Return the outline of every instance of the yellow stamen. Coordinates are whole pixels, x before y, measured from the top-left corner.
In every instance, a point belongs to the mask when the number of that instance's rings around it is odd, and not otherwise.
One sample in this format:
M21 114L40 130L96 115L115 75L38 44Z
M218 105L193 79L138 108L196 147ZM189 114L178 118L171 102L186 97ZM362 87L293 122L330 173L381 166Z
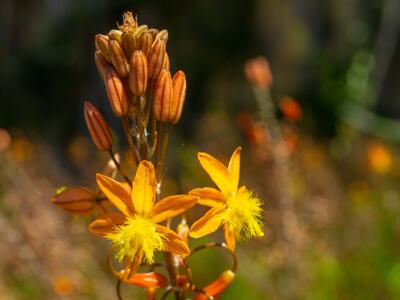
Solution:
M243 239L249 239L253 237L262 237L264 234L261 228L262 224L261 217L263 211L261 207L261 200L254 196L251 192L246 189L242 188L235 194L229 197L226 202L227 208L222 215L223 222L228 224L238 240Z
M159 251L165 248L164 240L166 239L164 235L156 232L154 224L151 220L140 216L132 216L127 218L127 221L122 225L116 227L114 232L107 235L106 238L111 240L116 252L116 258L121 261L126 257L133 259L139 250L143 250L145 260L151 265L154 261L154 251Z

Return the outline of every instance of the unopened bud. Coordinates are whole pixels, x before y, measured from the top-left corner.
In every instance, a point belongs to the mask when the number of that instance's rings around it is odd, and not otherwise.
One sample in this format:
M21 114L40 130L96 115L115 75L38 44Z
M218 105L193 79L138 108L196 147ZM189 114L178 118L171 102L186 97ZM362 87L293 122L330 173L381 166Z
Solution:
M271 71L268 62L265 58L260 56L250 60L246 62L245 67L245 74L249 82L255 87L261 87L265 88L271 86L273 80Z
M119 30L114 29L112 30L108 33L108 36L110 40L114 40L120 43L121 43L121 37L123 33L123 32Z
M124 32L122 35L121 40L121 44L123 49L127 57L129 60L132 54L135 49L135 38L133 33L131 32Z
M115 115L119 117L125 116L128 112L129 105L128 100L123 83L114 69L109 65L105 70L105 84L110 104Z
M148 31L148 26L146 25L140 25L139 28L138 26L134 32L134 36L137 41L144 33Z
M97 203L96 198L94 194L90 189L83 187L78 187L76 188L66 189L58 193L52 198L52 202L63 209L71 213L80 214L87 214L91 212L95 208Z
M181 116L185 100L187 83L186 84L186 80L185 73L182 71L177 71L173 77L172 81L172 85L171 110L171 114L170 121L173 125L174 124L178 122Z
M110 58L109 49L109 40L108 36L100 34L97 34L95 37L95 43L96 49L100 51L104 57L108 62L111 62Z
M217 297L231 284L235 277L235 273L230 270L227 270L222 273L216 280L203 289L203 291L207 294L197 294L194 299L195 300L206 300L210 299L211 296L213 299Z
M163 70L157 80L154 86L154 100L153 109L154 117L159 121L163 122L170 123L171 108L172 86L172 81L170 72L167 70Z
M167 286L168 284L168 279L163 275L159 273L154 272L151 272L147 273L136 273L128 279L123 279L124 284L125 283L134 285L147 288L153 287L162 288Z
M157 35L159 32L159 30L154 28L151 28L147 31L152 34L153 38L153 40L155 40L157 36Z
M156 79L160 73L164 65L165 58L166 54L166 44L164 40L162 39L157 39L153 45L148 58L148 64L149 78Z
M113 65L115 69L122 79L128 75L129 71L129 67L127 59L121 46L117 41L113 40L111 40L109 44L109 48L110 58Z
M108 64L106 60L101 52L102 51L96 50L95 53L95 61L97 68L98 71L100 76L103 81L105 80L105 68L106 68Z
M165 58L163 68L164 69L170 70L170 61L168 53L166 51Z
M141 96L145 94L147 88L148 72L147 59L143 52L139 50L135 50L133 54L130 61L130 67L131 69L129 77L129 83L130 89L133 94L137 96Z
M153 38L152 34L148 32L146 32L142 34L139 39L138 39L136 48L139 50L141 50L145 55L148 59L152 48Z
M109 127L101 114L90 102L86 101L84 105L84 114L87 127L89 131L91 137L98 149L105 151L112 150L112 138L111 133Z

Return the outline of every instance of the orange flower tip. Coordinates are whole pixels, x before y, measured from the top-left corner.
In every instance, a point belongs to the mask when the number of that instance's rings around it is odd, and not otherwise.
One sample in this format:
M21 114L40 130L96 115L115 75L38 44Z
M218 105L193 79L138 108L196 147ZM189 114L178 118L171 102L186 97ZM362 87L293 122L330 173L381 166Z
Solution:
M154 272L150 272L148 273L135 273L131 278L127 279L123 279L124 283L138 286L146 288L163 288L167 286L168 284L168 279L163 275L159 273Z
M203 287L203 291L207 294L199 294L193 299L196 300L205 300L210 298L208 296L214 297L213 298L218 296L231 284L235 277L235 273L230 270L227 270L222 273L217 279L204 288Z
M68 188L63 187L56 191L56 195L52 199L52 203L71 213L78 214L87 214L93 211L97 204L96 198L93 192L89 189L84 187L79 187L67 189Z
M260 56L253 59L248 60L245 65L245 74L248 80L253 87L260 88L268 88L272 83L272 74L270 69L269 64L266 58Z

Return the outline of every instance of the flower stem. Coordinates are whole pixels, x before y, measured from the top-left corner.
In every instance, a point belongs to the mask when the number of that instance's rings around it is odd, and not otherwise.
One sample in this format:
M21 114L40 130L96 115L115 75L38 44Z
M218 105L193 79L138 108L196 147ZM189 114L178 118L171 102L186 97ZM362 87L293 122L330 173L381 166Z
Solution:
M119 172L123 178L124 178L127 183L131 185L131 180L129 180L129 179L124 172L123 172L119 163L115 157L114 151L110 150L108 152L111 158Z

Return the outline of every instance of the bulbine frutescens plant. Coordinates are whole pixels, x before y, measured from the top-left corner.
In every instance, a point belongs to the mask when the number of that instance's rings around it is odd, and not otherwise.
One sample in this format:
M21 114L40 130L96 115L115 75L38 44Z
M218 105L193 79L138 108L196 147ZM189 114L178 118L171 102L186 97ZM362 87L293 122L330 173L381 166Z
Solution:
M240 146L234 151L227 167L207 153L198 153L198 161L219 189L208 187L194 189L186 194L173 195L160 199L169 134L171 127L179 121L185 99L186 89L185 73L179 70L171 77L169 58L166 49L169 32L139 25L131 12L123 14L123 24L112 30L106 35L98 34L95 38L96 49L95 58L99 73L104 82L112 112L121 120L130 154L125 164L130 168L121 169L120 156L114 152L110 128L101 114L90 102L85 102L84 115L91 138L99 150L109 152L110 161L102 172L96 175L97 189L93 190L85 187L62 189L53 197L53 202L68 212L93 215L94 219L89 225L89 232L110 241L111 247L108 259L110 271L118 278L117 290L118 296L122 300L120 290L121 283L131 284L146 288L147 299L165 298L172 293L176 299L214 299L234 280L237 262L235 253L236 241L262 236L261 223L261 201L244 186L239 186L240 160ZM233 266L205 287L197 287L192 280L195 276L187 262L189 256L203 249L220 246L232 255ZM190 249L189 238L198 238L215 232L220 228L224 231L225 242L217 242ZM206 213L189 227L184 216L185 212L196 204L211 207ZM164 262L156 262L154 254L158 251L164 252ZM141 264L151 266L150 272L144 273L138 271ZM172 228L171 219L180 217L177 228ZM161 293L155 293L160 288L165 290Z

